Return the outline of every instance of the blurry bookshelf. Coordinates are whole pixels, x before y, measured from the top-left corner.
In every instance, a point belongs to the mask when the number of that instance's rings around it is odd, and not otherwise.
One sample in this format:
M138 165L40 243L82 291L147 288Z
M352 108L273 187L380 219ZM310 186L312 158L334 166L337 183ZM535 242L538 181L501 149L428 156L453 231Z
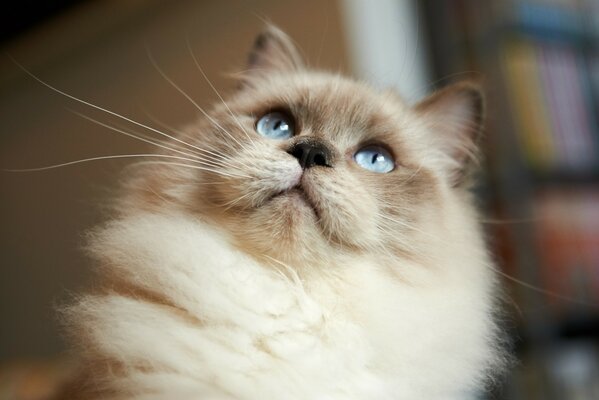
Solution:
M506 277L505 282L514 305L507 306L513 315L507 324L513 327L514 347L519 360L502 388L496 389L488 398L505 399L589 400L599 398L599 0L426 0L420 2L422 19L427 28L434 74L440 85L469 76L483 81L488 97L488 122L484 147L486 168L481 191L481 200L491 215L488 231L503 272L524 285Z

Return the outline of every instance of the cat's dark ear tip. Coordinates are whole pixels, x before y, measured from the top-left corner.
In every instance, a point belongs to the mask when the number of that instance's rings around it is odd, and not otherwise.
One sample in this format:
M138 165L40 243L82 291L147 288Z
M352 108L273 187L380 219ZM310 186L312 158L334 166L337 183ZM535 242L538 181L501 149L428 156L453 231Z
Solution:
M281 39L290 40L287 34L277 26L267 21L261 31L256 38L255 43L257 48L263 47L266 42L270 39Z
M274 25L270 23L266 23L262 31L258 34L254 40L248 59L248 64L251 66L258 64L260 54L265 50L272 41L289 40L286 34L280 29Z
M297 70L302 68L303 64L303 60L297 48L294 44L292 39L282 30L275 25L267 22L262 30L255 39L251 50L248 57L248 70Z

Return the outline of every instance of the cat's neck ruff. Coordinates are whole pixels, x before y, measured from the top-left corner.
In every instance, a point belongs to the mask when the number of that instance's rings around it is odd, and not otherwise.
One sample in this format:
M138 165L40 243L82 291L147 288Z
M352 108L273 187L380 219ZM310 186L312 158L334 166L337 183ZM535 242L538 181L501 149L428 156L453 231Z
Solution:
M106 293L101 296L89 296L74 308L89 335L89 350L119 360L119 367L128 372L118 381L138 398L145 398L142 393L155 393L161 398L191 398L196 395L219 399L331 399L460 398L466 389L478 382L492 358L489 285L483 282L431 282L427 286L415 286L391 279L375 259L342 257L343 265L330 265L317 280L309 274L302 276L274 262L264 265L233 248L224 234L200 221L178 214L138 214L112 223L95 234L91 249L102 261L104 275L117 282L124 282L139 290L129 293ZM452 264L468 260L447 260ZM418 268L414 264L403 268Z

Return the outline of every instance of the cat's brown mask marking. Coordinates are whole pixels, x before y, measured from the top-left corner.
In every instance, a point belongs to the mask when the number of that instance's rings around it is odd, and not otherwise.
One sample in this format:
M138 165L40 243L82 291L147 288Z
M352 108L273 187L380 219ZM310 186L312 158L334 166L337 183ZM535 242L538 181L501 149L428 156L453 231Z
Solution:
M474 158L482 117L482 97L475 83L463 83L444 89L413 107L408 106L393 92L378 92L363 84L337 76L306 70L297 50L287 36L275 27L269 27L256 41L250 56L250 65L241 78L243 85L223 104L217 105L210 113L212 121L205 119L187 128L184 140L200 148L209 150L210 167L218 172L192 170L173 166L157 166L140 175L135 193L141 193L152 208L165 201L190 210L199 217L224 228L245 251L256 256L265 255L292 263L318 258L336 248L360 252L384 252L418 254L420 244L417 231L426 230L425 223L442 223L443 190L465 190L468 166ZM296 129L295 136L281 141L260 136L255 129L257 119L273 110L281 110L293 117ZM303 171L290 151L297 142L306 139L320 142L330 151L333 168L316 167ZM394 171L382 174L363 169L354 160L355 151L372 144L382 146L395 158Z

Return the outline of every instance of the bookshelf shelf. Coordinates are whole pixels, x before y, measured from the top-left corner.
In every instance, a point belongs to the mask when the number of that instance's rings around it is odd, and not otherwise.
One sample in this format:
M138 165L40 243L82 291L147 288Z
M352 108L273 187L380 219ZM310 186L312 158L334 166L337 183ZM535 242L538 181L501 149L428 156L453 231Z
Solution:
M599 337L599 317L596 316L588 317L581 316L583 317L570 318L563 320L559 323L559 330L558 334L560 339L567 340L576 340L588 338L595 338Z
M562 186L566 186L571 187L578 186L597 185L599 188L599 170L593 169L594 170L580 172L576 171L560 171L556 170L547 172L532 172L530 178L532 183L535 187Z

